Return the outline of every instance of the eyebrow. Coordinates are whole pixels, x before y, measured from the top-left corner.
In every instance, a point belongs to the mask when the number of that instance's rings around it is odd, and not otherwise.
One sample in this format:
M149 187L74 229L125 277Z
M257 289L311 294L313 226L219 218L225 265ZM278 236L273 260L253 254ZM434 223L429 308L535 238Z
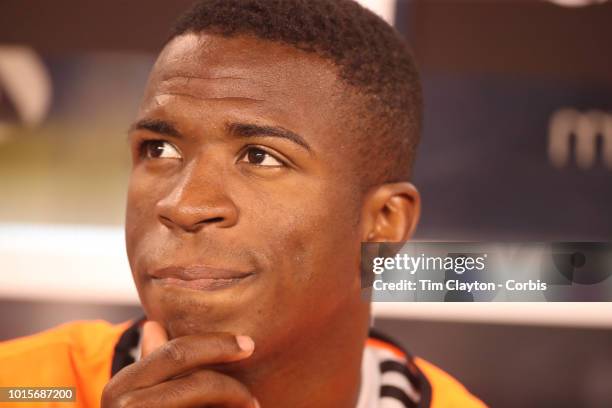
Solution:
M288 140L302 147L311 152L311 148L302 136L292 131L282 127L259 125L248 123L227 123L226 128L227 132L232 135L240 138L259 137L276 137ZM172 123L164 120L154 119L141 119L129 127L129 132L137 130L146 130L155 133L178 138L184 137Z
M229 133L238 137L244 137L244 138L261 136L264 137L274 137L286 139L304 148L310 152L312 151L310 147L303 137L296 133L287 129L281 127L273 126L258 125L246 123L231 123L226 126Z
M182 135L176 128L172 123L163 120L153 119L143 119L138 121L131 125L128 132L131 132L137 130L147 130L156 133L164 135L171 136L178 138L182 138Z

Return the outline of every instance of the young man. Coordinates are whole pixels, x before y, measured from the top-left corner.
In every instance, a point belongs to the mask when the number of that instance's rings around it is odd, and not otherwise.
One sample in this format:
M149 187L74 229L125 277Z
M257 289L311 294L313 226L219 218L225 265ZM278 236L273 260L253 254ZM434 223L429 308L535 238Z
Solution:
M361 241L402 241L410 238L419 217L419 194L409 181L420 129L422 107L420 85L412 57L397 33L379 18L350 0L204 0L196 4L178 23L153 68L137 118L130 131L133 166L129 188L126 223L127 253L146 318L116 326L98 322L73 323L32 337L9 342L0 348L2 385L27 386L76 385L78 406L127 407L314 407L318 408L415 407L480 407L484 405L447 374L421 359L413 358L392 342L369 332L370 304L361 297L359 265ZM11 373L11 368L30 366L35 360L40 368L26 374Z

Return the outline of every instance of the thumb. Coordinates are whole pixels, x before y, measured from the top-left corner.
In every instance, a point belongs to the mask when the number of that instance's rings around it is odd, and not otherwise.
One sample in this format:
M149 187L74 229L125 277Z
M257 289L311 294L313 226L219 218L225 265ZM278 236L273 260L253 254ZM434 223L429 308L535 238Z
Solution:
M142 332L142 352L141 357L144 358L156 349L168 341L167 333L161 324L155 321L145 321Z

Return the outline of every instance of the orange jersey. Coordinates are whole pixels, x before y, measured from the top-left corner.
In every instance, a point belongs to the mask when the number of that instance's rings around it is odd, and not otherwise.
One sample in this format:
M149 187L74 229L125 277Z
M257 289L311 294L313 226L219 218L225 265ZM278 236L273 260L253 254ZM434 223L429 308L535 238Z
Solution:
M104 321L80 321L68 323L34 335L0 343L0 387L76 387L76 402L56 402L34 403L36 407L96 408L100 406L100 399L104 386L118 370L134 361L132 349L138 343L139 331L144 319L113 325ZM479 408L487 406L468 392L457 380L427 361L411 357L397 345L385 338L373 333L367 342L364 352L364 363L362 371L362 388L368 383L375 383L377 387L369 394L362 389L359 406L374 407L384 398L395 399L406 407L429 408ZM0 402L0 408L10 407L21 408L27 406L22 402ZM377 371L375 380L364 376L363 371ZM406 377L399 385L396 379ZM387 376L390 382L385 383Z
M111 367L115 346L123 332L132 324L128 321L118 325L113 325L104 321L76 321L34 335L0 343L0 387L76 387L76 402L54 403L50 402L30 404L39 407L67 407L74 408L99 407L103 387L110 379ZM29 404L20 402L12 403L0 402L0 407L23 408Z

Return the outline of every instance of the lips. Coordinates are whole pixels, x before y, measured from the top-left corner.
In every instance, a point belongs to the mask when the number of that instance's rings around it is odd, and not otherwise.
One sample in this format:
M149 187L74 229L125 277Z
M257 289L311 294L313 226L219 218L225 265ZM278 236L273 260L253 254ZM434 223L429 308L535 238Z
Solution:
M191 266L187 267L171 266L158 269L150 274L154 281L161 284L199 290L214 290L228 287L239 283L245 279L253 275L254 272L231 269L226 269L214 268L206 266Z

